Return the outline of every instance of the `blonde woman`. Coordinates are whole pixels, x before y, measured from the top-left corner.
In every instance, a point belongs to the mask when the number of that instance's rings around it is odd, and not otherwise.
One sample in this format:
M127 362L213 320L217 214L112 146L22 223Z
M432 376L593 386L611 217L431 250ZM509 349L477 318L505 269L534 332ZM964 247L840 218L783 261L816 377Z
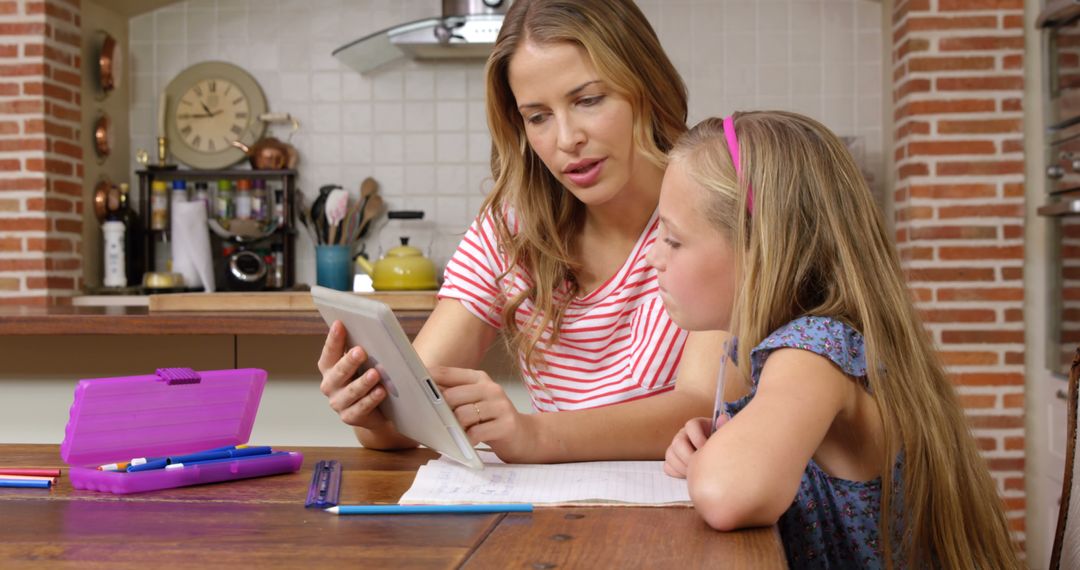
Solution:
M685 421L709 410L716 376L716 334L704 333L690 337L670 321L656 293L656 276L644 258L657 232L656 208L668 150L685 130L686 88L644 16L630 0L576 1L518 0L510 8L486 68L488 121L493 140L492 167L495 186L446 269L438 305L413 343L473 443L486 442L504 461L533 463L607 459L662 458L667 444ZM319 362L323 391L342 420L354 427L363 446L390 450L417 445L396 432L376 407L386 397L375 370L352 380L366 357L360 346L345 352L342 326L333 325ZM535 410L552 413L519 414L498 384L476 366L500 333L516 355Z
M994 484L979 453L949 381L909 296L895 249L868 188L842 142L818 122L789 112L757 112L703 121L678 142L664 180L660 203L661 239L650 253L665 304L676 323L689 330L730 329L738 341L724 381L735 384L746 378L750 394L728 405L715 430L709 418L692 419L675 437L666 455L665 469L673 476L687 477L695 507L709 525L721 530L778 523L792 568L870 568L895 566L994 569L1020 567Z

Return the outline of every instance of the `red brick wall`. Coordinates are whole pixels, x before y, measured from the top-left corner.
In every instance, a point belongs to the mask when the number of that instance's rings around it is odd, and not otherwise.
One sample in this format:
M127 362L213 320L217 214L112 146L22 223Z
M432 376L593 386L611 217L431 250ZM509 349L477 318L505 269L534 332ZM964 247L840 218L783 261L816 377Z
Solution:
M897 0L893 15L893 54L895 186L894 191L896 240L928 326L941 348L977 438L1003 496L1016 539L1025 540L1025 490L1023 256L1024 189L1023 118L1022 110L1024 29L1022 0Z
M81 114L80 88L81 44L80 0L0 0L0 304L63 304L81 285L81 257L83 152L79 143Z

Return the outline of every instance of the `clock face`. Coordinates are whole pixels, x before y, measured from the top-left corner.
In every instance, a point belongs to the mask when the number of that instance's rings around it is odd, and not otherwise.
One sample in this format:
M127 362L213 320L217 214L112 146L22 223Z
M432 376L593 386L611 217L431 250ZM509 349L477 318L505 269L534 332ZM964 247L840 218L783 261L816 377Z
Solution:
M188 89L179 100L176 116L176 126L183 141L195 151L210 153L229 148L232 141L241 140L253 121L247 96L234 84L228 80L211 78L200 81Z
M249 147L260 138L266 125L258 118L267 111L266 99L257 82L244 70L234 65L222 62L204 62L188 68L171 81L166 89L166 134L170 152L180 161L196 169L218 169L227 167L245 158L244 152L231 144L236 140Z

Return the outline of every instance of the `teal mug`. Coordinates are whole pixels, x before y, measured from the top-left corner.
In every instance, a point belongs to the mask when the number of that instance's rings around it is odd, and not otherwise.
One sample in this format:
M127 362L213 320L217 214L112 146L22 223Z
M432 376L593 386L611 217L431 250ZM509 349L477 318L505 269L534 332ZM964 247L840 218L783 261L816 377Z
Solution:
M351 291L351 283L353 275L351 254L350 247L346 245L316 245L316 278L317 285L341 291Z

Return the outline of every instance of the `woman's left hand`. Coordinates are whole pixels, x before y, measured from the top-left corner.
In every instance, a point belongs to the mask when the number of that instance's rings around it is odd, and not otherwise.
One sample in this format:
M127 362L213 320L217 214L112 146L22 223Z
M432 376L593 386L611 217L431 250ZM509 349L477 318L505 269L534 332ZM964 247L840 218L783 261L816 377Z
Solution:
M501 460L508 462L521 462L530 449L534 449L533 441L535 437L533 424L529 419L529 415L518 412L504 391L487 373L471 369L435 366L428 369L439 386L444 399L455 415L473 445L483 442L487 443Z

